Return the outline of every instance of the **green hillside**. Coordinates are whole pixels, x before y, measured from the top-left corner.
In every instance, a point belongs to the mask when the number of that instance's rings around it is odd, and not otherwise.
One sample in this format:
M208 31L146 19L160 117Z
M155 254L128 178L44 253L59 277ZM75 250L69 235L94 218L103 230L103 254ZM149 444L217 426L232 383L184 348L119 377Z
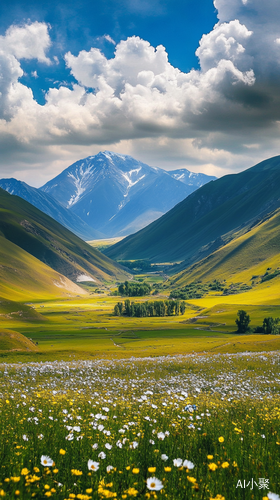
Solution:
M200 260L230 241L237 230L247 231L267 214L280 206L280 156L276 156L240 173L225 176L215 181L211 181L190 195L166 214L139 232L126 238L109 248L105 253L112 258L122 260L147 259L153 262L173 262L184 261L184 267Z
M23 286L24 279L22 274L22 279L18 276L13 276L12 265L8 271L6 264L11 264L13 258L17 259L18 265L14 267L19 270L21 261L26 264L26 269L34 267L32 275L38 271L38 282L49 282L39 273L48 274L37 261L39 261L75 283L77 278L82 275L88 276L98 283L112 279L122 279L128 275L123 268L99 252L48 216L21 198L9 194L0 188L0 238L13 245L3 244L0 264L7 262L1 269L3 273L3 287L6 283L19 287ZM50 273L52 284L56 279L60 287L65 288L61 281L61 277L55 276ZM38 259L35 264L28 260L26 253L22 254L19 249L23 250L28 254Z
M0 292L1 298L22 301L38 299L45 299L76 294L82 295L86 292L80 287L61 274L52 269L15 244L0 236Z
M3 351L39 351L35 344L23 335L17 332L10 330L0 330L0 352Z
M170 282L173 286L180 287L195 281L207 282L216 279L220 281L226 280L227 284L234 283L244 283L251 286L255 286L262 283L266 286L270 285L280 278L280 209L278 209L263 220L245 234L238 236L227 244L200 261L173 276Z

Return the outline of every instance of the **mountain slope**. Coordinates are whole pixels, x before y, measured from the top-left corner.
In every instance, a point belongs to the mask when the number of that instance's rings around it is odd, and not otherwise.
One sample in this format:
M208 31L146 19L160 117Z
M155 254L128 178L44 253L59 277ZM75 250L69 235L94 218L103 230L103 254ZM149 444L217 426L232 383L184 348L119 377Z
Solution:
M207 182L214 178L199 174L192 174L186 170L182 171L168 172L159 168L151 167L128 156L105 151L76 162L41 188L43 192L49 194L88 224L109 236L121 236L135 231L144 226L150 221L154 220L174 206L203 183ZM176 174L180 179L176 179Z
M0 179L0 187L11 194L16 195L24 199L46 214L51 217L78 236L85 240L96 239L103 238L103 234L87 225L87 224L73 213L70 212L51 196L35 188L30 186L24 182L12 178L10 179Z
M251 229L241 236L237 234L235 238L227 244L200 261L196 263L172 277L170 283L177 286L183 286L191 282L200 280L204 282L216 279L225 280L229 283L241 283L251 284L252 282L269 281L274 272L276 277L278 270L280 276L280 208L270 214Z
M0 235L0 298L3 299L22 301L40 299L48 299L60 296L77 295L81 295L85 293L83 289L30 254L18 246Z
M276 156L240 173L222 177L203 186L188 197L159 219L137 233L124 239L107 250L105 254L115 259L148 259L153 262L169 262L184 261L184 267L203 258L222 246L234 236L230 234L245 225L249 228L268 213L280 207L280 157Z
M113 262L62 226L57 222L24 200L16 196L8 194L5 190L0 189L0 236L1 236L48 266L73 282L81 280L83 275L87 275L89 279L98 282L114 278L121 279L127 275L122 267ZM14 256L15 250L11 251L11 258Z

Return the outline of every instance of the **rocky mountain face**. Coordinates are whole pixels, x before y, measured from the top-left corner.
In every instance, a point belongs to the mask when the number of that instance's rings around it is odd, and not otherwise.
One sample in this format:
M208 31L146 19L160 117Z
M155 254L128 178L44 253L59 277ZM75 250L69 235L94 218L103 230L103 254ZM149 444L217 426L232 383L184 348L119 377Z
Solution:
M56 200L56 199L40 190L30 186L24 182L11 178L9 179L0 179L0 187L10 194L15 195L27 201L44 213L48 215L68 229L81 238L87 240L102 238L103 234L91 227L73 213L68 210Z
M120 236L130 234L144 227L165 213L202 185L216 178L201 174L194 174L185 169L169 171L147 165L134 159L130 156L105 151L76 162L42 187L40 191L52 197L72 213L79 217L89 226L94 228L108 236Z

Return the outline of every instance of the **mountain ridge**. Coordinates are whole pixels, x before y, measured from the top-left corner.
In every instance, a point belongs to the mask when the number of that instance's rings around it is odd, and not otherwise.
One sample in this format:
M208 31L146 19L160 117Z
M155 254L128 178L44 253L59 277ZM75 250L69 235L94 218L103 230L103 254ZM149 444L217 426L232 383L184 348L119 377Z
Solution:
M137 233L129 236L106 250L105 254L112 258L122 260L147 259L153 262L173 262L184 261L185 268L213 251L213 244L217 248L224 245L223 235L228 235L242 227L254 224L257 220L280 206L280 155L262 162L238 174L230 174L214 181L209 182L194 192L159 219Z
M151 221L163 214L191 193L200 185L213 179L213 177L189 172L186 168L178 171L166 171L157 167L151 167L129 156L105 151L75 162L39 189L45 193L49 194L59 201L63 206L80 217L84 222L109 236L122 236L139 229L145 225L146 220ZM188 184L189 178L193 180ZM182 179L176 179L176 175Z

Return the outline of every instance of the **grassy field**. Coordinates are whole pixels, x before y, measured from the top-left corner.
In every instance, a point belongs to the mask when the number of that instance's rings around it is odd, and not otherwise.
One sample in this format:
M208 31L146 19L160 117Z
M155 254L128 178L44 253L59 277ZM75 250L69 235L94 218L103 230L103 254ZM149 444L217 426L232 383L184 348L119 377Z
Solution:
M268 492L279 493L280 463L280 433L279 363L280 336L253 334L237 335L235 321L238 309L244 309L250 314L252 327L262 324L263 317L280 317L279 277L245 293L226 296L214 291L199 299L188 300L185 315L145 318L113 316L113 307L121 298L110 294L115 290L114 283L99 285L82 284L88 294L74 297L46 298L22 303L2 298L0 302L0 448L0 497L26 500L53 497L58 500L125 499L136 498L143 499L252 500L279 500ZM148 279L150 283L162 284L163 278L158 275L138 275L134 279ZM153 300L167 298L170 291L161 288ZM147 301L147 296L130 300Z
M35 302L22 303L5 300L0 301L0 327L2 331L8 329L24 335L37 345L37 352L24 350L8 352L0 347L0 358L8 362L18 359L22 361L66 359L86 359L90 357L108 358L154 356L171 355L196 352L224 352L265 351L280 349L280 336L253 334L237 335L235 321L238 309L245 309L250 315L252 328L262 324L263 317L280 317L279 288L279 277L272 281L262 284L257 288L245 293L223 296L216 292L210 292L205 298L188 300L185 315L176 316L135 318L113 316L113 307L121 298L110 295L110 285L104 286L95 294L96 288L88 287L91 291L89 295L46 300ZM162 277L149 275L148 280L160 283ZM164 290L154 297L167 298L170 292ZM146 297L131 300L146 301ZM134 279L143 279L144 275L139 275Z
M194 354L172 357L82 361L0 365L0 416L2 435L0 442L1 461L0 496L11 500L53 497L60 500L77 498L83 500L111 498L224 500L265 499L271 498L270 493L279 491L279 455L280 445L279 422L280 411L279 386L279 357L277 353L259 354L242 353L229 355Z

